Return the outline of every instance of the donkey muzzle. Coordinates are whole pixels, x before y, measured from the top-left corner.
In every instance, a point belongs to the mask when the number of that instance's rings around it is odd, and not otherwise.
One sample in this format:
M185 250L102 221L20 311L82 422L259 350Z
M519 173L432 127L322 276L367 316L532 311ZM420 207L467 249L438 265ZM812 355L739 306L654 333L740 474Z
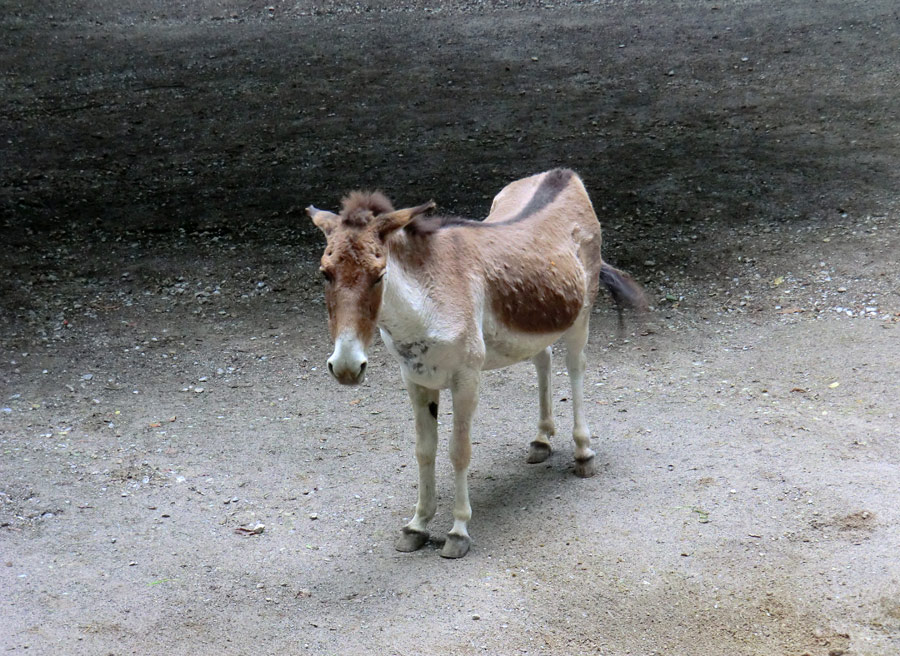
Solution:
M334 352L327 361L328 370L339 383L346 385L358 385L364 380L367 363L367 358L365 350L359 339L354 336L343 334L336 339Z

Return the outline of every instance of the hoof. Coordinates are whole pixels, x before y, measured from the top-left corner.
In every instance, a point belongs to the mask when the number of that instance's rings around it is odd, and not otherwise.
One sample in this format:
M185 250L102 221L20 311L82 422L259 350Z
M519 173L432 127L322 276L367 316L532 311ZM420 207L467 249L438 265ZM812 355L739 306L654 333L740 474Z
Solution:
M441 551L440 555L445 558L460 558L466 555L471 545L471 539L467 536L461 536L453 534L448 534L446 541Z
M421 548L428 540L428 533L423 531L418 531L404 527L401 532L400 536L395 543L395 550L402 552L412 552Z
M551 455L551 447L547 443L535 440L531 442L527 459L527 463L531 464L535 464L543 462Z
M575 473L578 477L587 478L594 476L596 472L593 455L583 460L575 459Z

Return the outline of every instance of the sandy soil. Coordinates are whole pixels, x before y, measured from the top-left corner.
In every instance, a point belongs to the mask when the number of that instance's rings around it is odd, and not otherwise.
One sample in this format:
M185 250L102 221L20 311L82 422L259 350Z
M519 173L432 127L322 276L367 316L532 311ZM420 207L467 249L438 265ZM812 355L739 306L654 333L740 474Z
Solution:
M3 239L0 266L0 651L33 654L566 654L732 656L885 656L900 653L900 456L898 452L900 255L900 16L895 2L328 2L12 2L0 1L0 208ZM323 371L329 349L317 263L322 240L299 209L310 203L332 208L351 187L381 187L401 206L435 199L443 211L479 218L506 181L559 165L581 172L604 224L606 258L636 275L653 299L652 317L620 339L608 301L598 303L588 355L589 410L600 474L586 481L573 476L566 377L557 363L554 395L561 434L549 462L530 467L523 462L537 419L535 375L528 364L488 374L478 415L471 478L474 547L462 561L443 561L434 542L412 555L392 551L393 538L413 509L416 482L412 419L396 366L376 347L365 386L341 389ZM451 466L441 458L436 533L450 528Z

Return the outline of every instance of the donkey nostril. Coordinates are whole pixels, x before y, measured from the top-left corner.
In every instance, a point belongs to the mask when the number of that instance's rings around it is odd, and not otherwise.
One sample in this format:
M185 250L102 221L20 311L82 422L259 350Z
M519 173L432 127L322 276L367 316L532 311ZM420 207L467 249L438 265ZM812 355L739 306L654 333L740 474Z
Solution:
M333 365L331 361L328 361L327 364L328 369L331 375L334 376L334 370Z
M365 374L367 363L362 361L359 374L360 378Z

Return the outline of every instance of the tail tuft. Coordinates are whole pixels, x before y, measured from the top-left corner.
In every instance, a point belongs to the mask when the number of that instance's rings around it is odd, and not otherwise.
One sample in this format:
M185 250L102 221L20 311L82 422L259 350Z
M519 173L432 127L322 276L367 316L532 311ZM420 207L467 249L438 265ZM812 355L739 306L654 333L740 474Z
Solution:
M626 273L604 262L601 267L599 278L610 293L616 306L620 331L624 331L624 321L623 310L626 306L639 312L646 312L649 308L642 288Z

